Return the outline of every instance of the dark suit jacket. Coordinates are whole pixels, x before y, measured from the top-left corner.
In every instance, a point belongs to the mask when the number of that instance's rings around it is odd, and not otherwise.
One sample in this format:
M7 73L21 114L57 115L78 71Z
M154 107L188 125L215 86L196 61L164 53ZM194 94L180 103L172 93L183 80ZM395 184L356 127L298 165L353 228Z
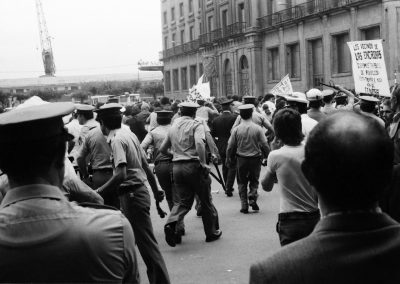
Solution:
M211 133L214 138L216 138L216 144L218 149L221 156L221 157L225 157L226 155L226 151L229 138L232 127L235 121L237 116L231 113L225 112L223 112L220 116L214 119L212 123L212 129Z
M358 213L358 214L330 216L321 220L317 225L313 233L303 239L286 246L274 255L263 261L251 266L250 273L250 283L283 283L287 284L294 283L298 284L303 283L311 284L342 283L400 283L400 270L399 266L400 254L400 225L386 214Z

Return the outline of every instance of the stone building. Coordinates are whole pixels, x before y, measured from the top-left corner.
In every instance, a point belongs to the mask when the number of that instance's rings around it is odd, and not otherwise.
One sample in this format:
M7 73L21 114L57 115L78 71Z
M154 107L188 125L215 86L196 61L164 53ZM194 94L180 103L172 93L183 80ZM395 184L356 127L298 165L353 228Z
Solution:
M400 68L400 0L234 0L161 0L163 48L160 57L164 64L164 73L165 95L177 98L185 98L190 87L195 84L206 68L207 74L215 68L210 81L212 94L218 97L235 94L240 95L251 94L257 96L266 94L283 76L289 73L294 90L303 91L312 87L318 87L320 82L333 81L348 88L354 88L350 53L346 43L350 41L377 39L383 39L389 82L393 83Z

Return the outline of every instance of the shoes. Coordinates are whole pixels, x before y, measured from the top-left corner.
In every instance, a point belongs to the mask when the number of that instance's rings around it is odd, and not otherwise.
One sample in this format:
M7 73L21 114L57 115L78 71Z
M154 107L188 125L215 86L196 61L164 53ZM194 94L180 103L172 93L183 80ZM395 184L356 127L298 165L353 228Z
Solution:
M254 211L259 211L259 207L256 202L254 202L250 205Z
M165 239L169 246L174 247L176 246L176 237L175 230L170 225L166 225L164 228L165 235Z
M239 211L244 214L248 214L249 213L248 209L243 209L243 208Z
M222 231L221 230L217 230L216 232L211 235L206 237L206 242L211 242L216 240L220 238L222 234Z
M232 197L233 195L232 191L227 191L226 193L227 197Z

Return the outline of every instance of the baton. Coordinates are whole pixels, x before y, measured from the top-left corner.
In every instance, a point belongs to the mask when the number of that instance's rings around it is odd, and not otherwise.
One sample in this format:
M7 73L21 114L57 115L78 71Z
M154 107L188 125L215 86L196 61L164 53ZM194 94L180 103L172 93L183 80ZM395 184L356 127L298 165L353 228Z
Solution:
M160 205L160 202L158 201L156 201L156 205L157 211L160 217L160 218L164 218L167 214L165 211L164 212Z
M218 177L213 173L211 171L209 172L212 177L214 177L215 180L221 184L224 191L225 193L226 191L226 187L225 185L219 169L217 164L214 163L214 165L216 169L218 176Z

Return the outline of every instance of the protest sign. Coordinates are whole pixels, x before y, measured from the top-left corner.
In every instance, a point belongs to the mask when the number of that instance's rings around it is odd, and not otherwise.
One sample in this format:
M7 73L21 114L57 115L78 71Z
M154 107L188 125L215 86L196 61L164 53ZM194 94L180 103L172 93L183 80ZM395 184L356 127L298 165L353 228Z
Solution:
M356 93L365 93L373 95L386 96L390 96L389 85L382 44L382 40L372 40L370 41L361 41L349 42L347 43L350 49L352 60L352 67Z
M204 74L199 79L197 85L195 85L191 88L189 90L189 94L187 98L190 101L196 102L196 101L201 99L204 100L209 100L210 98L210 84L209 82L203 83Z
M271 91L272 94L276 96L277 95L289 95L293 93L293 90L289 76L289 74L287 74Z

